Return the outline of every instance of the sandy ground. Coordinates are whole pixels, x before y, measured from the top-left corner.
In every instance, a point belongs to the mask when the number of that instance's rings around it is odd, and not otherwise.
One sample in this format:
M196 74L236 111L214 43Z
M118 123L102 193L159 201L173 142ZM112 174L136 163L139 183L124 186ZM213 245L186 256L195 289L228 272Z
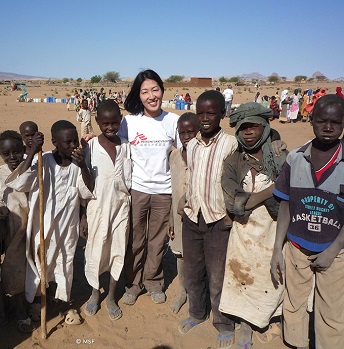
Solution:
M63 320L63 313L67 307L60 307L48 306L48 339L44 341L40 339L40 330L35 330L31 336L17 332L13 316L5 327L0 328L0 349L21 348L87 349L115 348L146 349L160 348L171 349L210 349L215 347L216 331L213 327L211 321L195 329L190 334L182 335L178 332L178 323L187 316L187 306L185 305L178 314L173 314L169 307L178 292L178 279L176 275L176 266L174 258L169 251L165 254L164 262L166 285L167 303L160 305L153 304L149 296L141 295L134 306L123 305L120 299L124 291L124 280L120 279L117 296L124 315L120 320L114 322L109 319L104 300L100 309L94 317L86 317L83 312L84 305L90 295L91 290L87 283L83 271L84 260L83 255L85 243L81 238L76 252L74 278L71 303L74 308L80 310L83 322L80 326L74 326L66 325ZM1 131L9 129L18 130L20 123L26 120L33 120L39 125L39 129L46 135L44 150L52 150L50 139L50 126L59 119L66 119L72 122L79 128L74 110L68 112L65 104L53 103L17 103L16 98L21 92L15 91L4 95L4 86L0 86ZM309 123L283 124L273 121L272 126L280 132L282 139L286 141L290 150L303 144L313 137L312 129ZM28 86L29 98L43 98L54 93L57 98L65 98L67 93L71 93L72 87L53 87L44 85L40 87L32 87ZM253 86L234 87L234 103L242 103L248 101L253 101L256 91ZM189 92L193 100L206 89L198 88L185 90L174 88L168 88L164 95L165 100L171 99L176 92L184 93ZM261 344L253 336L254 348L259 349L271 349L288 348L278 339L272 343ZM273 95L278 87L282 90L288 85L278 86L262 87L260 91L262 95ZM102 279L102 301L107 294L108 278L106 274ZM228 119L224 119L221 126L229 133L233 134L233 130L228 127ZM334 94L336 84L324 84ZM299 87L291 84L292 89ZM184 111L175 111L180 115ZM305 86L315 88L315 85ZM95 131L97 127L94 121ZM113 86L112 91L117 89Z

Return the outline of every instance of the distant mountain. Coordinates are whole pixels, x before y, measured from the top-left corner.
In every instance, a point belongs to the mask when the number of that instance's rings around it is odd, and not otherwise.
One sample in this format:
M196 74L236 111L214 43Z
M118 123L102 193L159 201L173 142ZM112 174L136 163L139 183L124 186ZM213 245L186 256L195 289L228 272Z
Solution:
M312 78L316 78L315 79L320 76L324 76L324 74L318 71L312 74Z
M44 77L40 77L24 75L14 73L4 72L0 72L0 80L48 80L49 78Z
M335 79L332 81L339 82L343 82L344 81L344 77L340 77Z
M240 78L244 80L263 80L267 78L268 77L264 76L257 72L253 72L253 73L248 74L244 74L237 76Z

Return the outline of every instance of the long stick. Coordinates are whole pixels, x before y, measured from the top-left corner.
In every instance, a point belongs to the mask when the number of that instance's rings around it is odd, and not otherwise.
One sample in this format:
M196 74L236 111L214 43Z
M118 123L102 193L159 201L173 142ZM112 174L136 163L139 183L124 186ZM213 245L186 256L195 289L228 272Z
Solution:
M44 196L43 173L43 167L42 150L40 150L38 154L38 171L39 193L39 203L40 225L40 252L41 274L41 338L45 340L47 336L46 317L46 264L45 251L44 228Z

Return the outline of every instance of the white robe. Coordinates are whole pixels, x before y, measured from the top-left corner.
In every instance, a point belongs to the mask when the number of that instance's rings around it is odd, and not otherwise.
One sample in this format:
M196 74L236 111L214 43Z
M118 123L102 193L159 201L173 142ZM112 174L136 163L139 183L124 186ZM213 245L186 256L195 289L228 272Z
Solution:
M281 315L284 290L284 285L279 285L277 289L273 285L270 272L270 265L276 233L276 222L272 219L264 205L260 205L253 210L248 219L244 218L235 217L228 242L224 280L219 309L222 312L237 316L261 328L266 327L269 323L271 317ZM253 191L251 171L245 177L243 189L248 192L259 192L270 186L273 183L267 179L266 175L261 173L255 176L255 186Z
M44 231L46 255L46 283L53 281L57 283L57 287L55 297L63 301L69 301L73 275L73 260L79 235L79 223L80 199L92 199L92 194L88 189L82 179L81 170L76 164L72 163L66 167L62 167L57 164L51 152L43 153L44 210ZM26 283L25 291L27 300L32 303L40 283L41 268L39 252L40 242L39 199L39 190L37 176L37 165L35 161L28 170L20 175L23 162L8 178L5 184L18 191L29 192L29 213L27 229L26 254L27 258Z
M98 137L90 140L86 152L86 163L95 179L94 200L89 200L87 208L88 236L85 253L86 264L85 267L85 275L90 285L95 289L99 289L99 276L104 272L109 271L114 280L118 280L124 264L124 260L127 244L129 227L130 205L131 168L130 151L130 145L127 140L121 138L121 145L116 147L116 158L115 165L106 150L100 145Z
M5 236L4 235L5 257L1 266L1 273L2 291L6 294L15 295L19 293L24 292L25 286L26 260L26 236L25 238L29 207L28 209L28 201L26 193L18 192L6 186L5 181L10 174L12 173L7 164L0 166L0 205L8 208L8 215L7 219L1 222L3 225Z

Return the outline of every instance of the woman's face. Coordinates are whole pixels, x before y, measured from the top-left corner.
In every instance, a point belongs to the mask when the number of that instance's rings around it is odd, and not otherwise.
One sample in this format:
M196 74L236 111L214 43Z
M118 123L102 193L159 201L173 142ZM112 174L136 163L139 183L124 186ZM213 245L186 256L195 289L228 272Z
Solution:
M160 87L156 81L151 79L147 79L142 82L140 90L140 99L144 107L144 113L145 115L153 118L159 116L162 112L161 108L163 93Z

